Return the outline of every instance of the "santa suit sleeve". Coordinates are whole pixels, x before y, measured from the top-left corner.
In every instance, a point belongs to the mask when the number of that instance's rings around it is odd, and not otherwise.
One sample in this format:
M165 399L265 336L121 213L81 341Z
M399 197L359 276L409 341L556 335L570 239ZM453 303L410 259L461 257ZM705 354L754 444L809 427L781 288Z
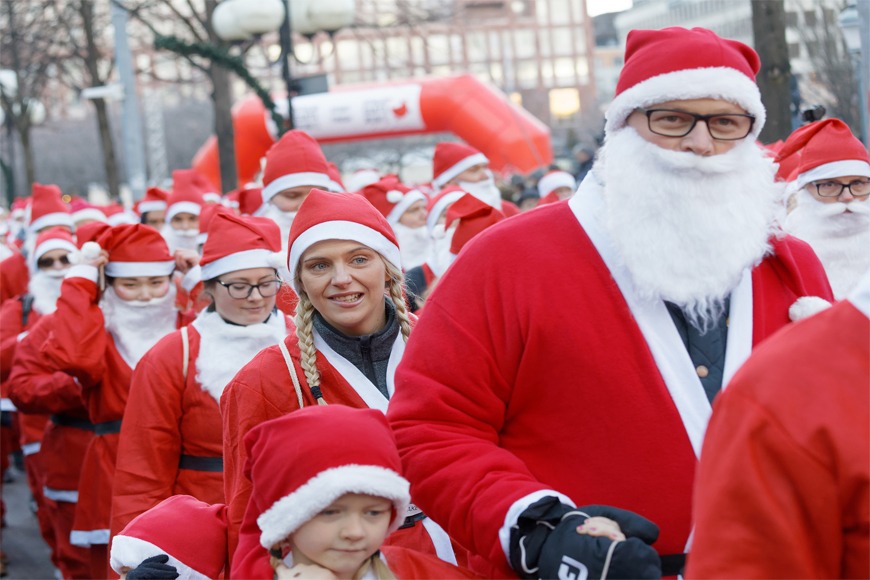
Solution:
M13 359L18 342L18 335L24 330L22 324L22 302L19 300L7 300L0 308L0 382L5 382L8 378L11 372Z
M870 394L869 386L870 323L865 316L861 325L853 325L844 317L853 306L843 301L826 312L784 329L757 350L716 401L703 448L695 488L695 533L687 571L688 578L866 578L870 572L870 544L867 540L870 468ZM825 335L815 333L829 323L831 330Z
M144 355L134 372L121 427L117 460L113 488L111 532L116 535L133 518L174 494L174 486L177 479L181 449L180 425L183 413L183 394L185 383L183 375L183 350L180 332L176 331L164 337ZM190 368L188 373L195 373L195 368Z
M56 369L70 374L78 379L85 389L99 382L105 370L105 355L107 348L107 336L103 314L99 306L99 292L96 281L97 269L89 266L78 265L72 267L62 285L61 294L57 301L57 309L53 316L52 330L41 350Z

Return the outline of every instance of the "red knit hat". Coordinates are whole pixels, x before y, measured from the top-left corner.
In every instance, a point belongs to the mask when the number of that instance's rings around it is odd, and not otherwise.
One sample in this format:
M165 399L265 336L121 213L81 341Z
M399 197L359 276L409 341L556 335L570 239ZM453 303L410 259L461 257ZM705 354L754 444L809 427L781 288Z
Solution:
M458 221L457 227L451 238L450 253L456 256L468 241L487 228L504 219L503 213L470 194L465 194L447 209L445 227L449 228L454 221Z
M28 230L31 234L50 226L64 226L71 229L74 227L69 206L62 199L62 193L59 187L53 184L47 185L34 183L32 187L32 199L30 207L30 216Z
M172 274L175 268L175 261L169 253L167 244L158 231L143 224L124 224L109 228L98 237L96 241L100 248L108 251L110 257L105 269L106 276L117 277L159 276Z
M281 253L281 236L279 226L272 220L267 218L246 216L237 216L225 209L215 214L209 223L208 236L203 248L203 254L200 262L203 280L209 280L228 272L251 268L278 268L284 259Z
M147 189L143 198L136 206L136 210L139 215L152 211L166 210L169 194L170 193L158 187L151 187Z
M449 181L473 166L489 162L488 158L482 153L473 147L457 142L441 142L436 145L433 160L433 184L441 188Z
M314 244L324 240L353 240L365 245L376 251L394 266L401 271L401 261L399 248L392 228L386 220L364 197L354 194L328 192L313 188L301 205L290 230L288 267L297 293L301 290L296 285L296 274L300 259L306 250Z
M634 110L646 108L666 101L708 98L721 99L739 105L756 118L752 131L753 137L757 137L764 125L766 114L755 79L760 67L759 57L753 49L742 43L720 37L710 30L699 28L687 29L676 26L659 30L631 30L627 36L624 63L616 89L616 95L607 110L605 132L610 133L623 127L627 118Z
M341 405L307 407L258 425L249 431L244 441L249 458L245 467L245 474L253 484L248 506L257 510L261 545L268 549L283 540L337 499L348 493L365 494L392 500L394 511L389 530L394 531L403 522L410 499L408 482L401 474L401 464L393 434L382 412L372 409L359 409Z
M449 186L441 190L441 191L429 200L426 226L431 235L434 231L438 221L450 204L454 203L467 193L458 186Z
M567 187L574 191L578 187L575 179L571 174L564 171L555 170L548 173L541 178L537 185L539 195L542 199L555 190L563 187Z
M29 265L33 273L37 270L36 265L39 259L46 253L52 250L58 249L62 249L72 253L76 252L77 248L70 233L66 228L54 227L41 233L37 236L35 245L31 256L29 256Z
M269 201L274 195L283 190L300 186L312 186L327 190L333 187L326 159L317 141L302 130L291 130L284 134L267 152L263 180L262 196L264 203Z
M811 182L824 179L854 175L870 177L870 156L864 146L852 133L848 126L840 119L832 118L814 122L803 126L793 132L779 150L777 161L787 161L795 155L799 155L796 170L796 185L799 189Z
M180 579L203 580L218 578L227 558L227 507L223 504L210 505L188 495L173 495L133 519L112 541L110 557L110 566L119 575L123 568L136 568L144 559L162 554L169 555L168 564L176 568Z
M387 220L391 225L395 225L410 206L419 201L428 201L423 193L400 182L396 175L386 175L378 181L363 188L360 192Z
M173 189L167 200L167 211L165 219L167 223L176 215L180 213L189 213L198 216L204 203L203 196L205 190L201 176L193 169L173 170Z

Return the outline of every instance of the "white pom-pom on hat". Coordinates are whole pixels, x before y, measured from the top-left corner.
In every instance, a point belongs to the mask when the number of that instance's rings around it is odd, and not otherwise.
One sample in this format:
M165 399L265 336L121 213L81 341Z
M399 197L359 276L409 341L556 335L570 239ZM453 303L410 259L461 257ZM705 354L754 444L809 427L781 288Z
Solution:
M445 237L446 233L446 229L444 224L439 223L434 226L431 234L432 238L437 239L441 239Z
M286 266L287 258L287 254L283 251L271 253L267 258L267 262L269 263L269 266L277 270Z
M101 246L98 243L91 241L85 243L79 251L72 252L68 255L68 259L71 264L75 265L83 263L86 260L92 260L98 258L102 250Z
M805 296L797 299L789 308L789 317L791 321L795 322L811 316L829 308L832 304L826 300L819 297L811 296Z
M391 190L386 193L386 197L387 201L393 204L397 203L403 199L404 195L401 191L397 190Z

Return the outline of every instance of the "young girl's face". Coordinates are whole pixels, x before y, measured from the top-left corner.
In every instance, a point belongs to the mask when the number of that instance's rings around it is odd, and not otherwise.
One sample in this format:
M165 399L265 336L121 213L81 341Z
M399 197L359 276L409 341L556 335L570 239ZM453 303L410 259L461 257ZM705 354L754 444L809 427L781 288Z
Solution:
M314 564L330 570L339 578L351 578L360 568L381 546L387 534L392 515L392 504L390 500L374 496L358 494L345 494L295 531L290 538L294 564Z

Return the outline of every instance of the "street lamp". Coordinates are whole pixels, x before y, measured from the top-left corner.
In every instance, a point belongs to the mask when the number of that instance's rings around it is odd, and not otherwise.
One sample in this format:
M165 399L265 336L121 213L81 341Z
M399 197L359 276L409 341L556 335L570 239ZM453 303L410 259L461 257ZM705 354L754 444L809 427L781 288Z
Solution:
M862 34L861 17L857 6L853 1L841 12L838 18L838 24L841 30L852 64L858 87L859 96L858 103L861 141L868 146L867 87L862 62L867 56L862 49Z

